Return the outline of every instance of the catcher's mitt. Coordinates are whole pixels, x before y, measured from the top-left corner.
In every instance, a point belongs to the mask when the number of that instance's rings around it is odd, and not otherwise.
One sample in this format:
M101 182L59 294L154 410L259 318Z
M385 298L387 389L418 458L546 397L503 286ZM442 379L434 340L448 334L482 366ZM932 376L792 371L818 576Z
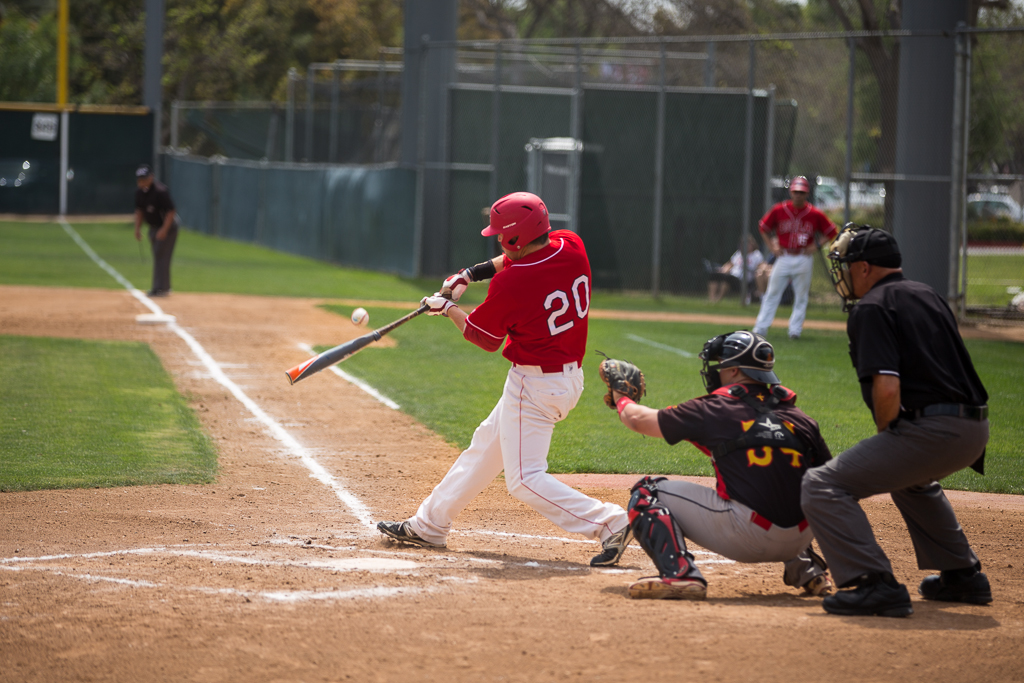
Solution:
M615 359L605 356L599 367L599 373L602 380L608 387L608 392L603 398L606 405L612 409L616 408L613 390L628 397L638 403L646 393L646 385L644 376L638 367L627 361Z

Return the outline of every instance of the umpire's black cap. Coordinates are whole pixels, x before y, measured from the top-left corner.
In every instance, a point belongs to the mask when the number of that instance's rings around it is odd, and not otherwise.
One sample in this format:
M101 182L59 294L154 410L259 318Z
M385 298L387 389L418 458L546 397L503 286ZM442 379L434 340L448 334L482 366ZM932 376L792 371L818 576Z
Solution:
M895 238L888 232L866 226L859 226L848 224L847 229L851 229L852 235L845 250L836 260L847 263L861 261L877 266L889 268L901 268L901 254Z
M152 175L152 170L149 164L142 164L137 167L135 174L137 178L143 178Z

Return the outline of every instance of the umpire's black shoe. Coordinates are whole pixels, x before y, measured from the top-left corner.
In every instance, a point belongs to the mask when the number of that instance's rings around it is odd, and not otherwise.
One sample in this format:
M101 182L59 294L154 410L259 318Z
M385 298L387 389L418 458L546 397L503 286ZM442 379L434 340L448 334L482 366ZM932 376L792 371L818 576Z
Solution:
M897 583L893 577L888 574L884 576L872 575L865 575L858 580L858 584L854 589L840 591L833 595L824 598L823 605L825 611L832 614L854 616L865 616L906 617L913 613L910 597L905 585Z
M979 572L980 565L966 570L943 571L938 575L927 576L921 583L917 591L926 599L930 600L965 603L982 605L991 603L993 599L990 584L985 573Z
M618 563L626 548L629 544L632 537L632 531L631 526L627 524L622 530L613 534L603 541L602 546L602 552L591 559L590 566L612 566Z

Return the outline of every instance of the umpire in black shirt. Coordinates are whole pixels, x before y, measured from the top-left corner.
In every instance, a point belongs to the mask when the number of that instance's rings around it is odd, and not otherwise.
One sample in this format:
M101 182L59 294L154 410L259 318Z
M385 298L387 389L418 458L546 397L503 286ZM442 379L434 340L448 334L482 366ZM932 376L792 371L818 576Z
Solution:
M908 526L919 568L941 570L921 582L918 591L926 599L987 605L992 599L989 582L937 480L969 466L981 472L989 433L987 395L962 341L953 314L943 298L929 286L903 278L899 248L893 237L880 230L848 224L829 253L832 282L846 303L851 357L878 431L823 466L808 471L802 483L802 507L839 587L849 588L823 600L824 609L833 614L902 617L913 613L907 587L894 579L891 564L875 540L867 518L857 501L888 491Z
M174 204L167 187L153 178L152 170L149 165L143 164L136 169L137 189L135 196L135 240L141 240L140 226L144 220L149 226L148 234L154 259L152 286L147 294L152 297L167 296L171 291L170 266L178 231L178 222Z

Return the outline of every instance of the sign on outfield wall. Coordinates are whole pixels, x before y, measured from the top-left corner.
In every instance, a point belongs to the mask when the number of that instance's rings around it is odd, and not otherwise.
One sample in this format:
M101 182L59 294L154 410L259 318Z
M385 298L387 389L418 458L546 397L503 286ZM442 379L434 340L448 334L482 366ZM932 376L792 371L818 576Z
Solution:
M58 115L47 113L35 113L33 116L31 130L31 138L36 140L49 141L56 141L58 132Z

